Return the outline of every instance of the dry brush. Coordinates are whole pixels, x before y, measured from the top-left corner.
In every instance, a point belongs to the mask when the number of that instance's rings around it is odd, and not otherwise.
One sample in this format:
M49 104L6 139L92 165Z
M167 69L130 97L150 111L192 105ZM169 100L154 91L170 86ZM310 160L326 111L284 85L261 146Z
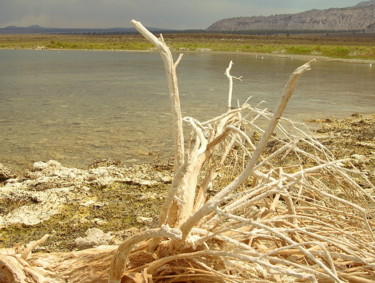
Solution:
M372 282L375 277L374 187L363 172L356 169L349 160L336 160L330 152L312 136L304 125L282 118L282 114L302 74L310 69L311 61L296 69L290 77L273 113L246 103L235 109L231 107L233 79L239 79L230 75L231 61L225 73L229 81L228 111L212 119L202 122L190 117L182 117L180 107L176 69L183 55L175 62L171 52L162 37L157 38L138 22L132 21L137 30L147 39L153 43L163 59L168 82L173 120L175 146L174 178L160 213L158 226L126 239L120 246L109 246L68 253L32 253L33 249L47 239L47 236L21 249L0 249L0 282L252 282ZM192 129L189 140L184 141L183 122Z

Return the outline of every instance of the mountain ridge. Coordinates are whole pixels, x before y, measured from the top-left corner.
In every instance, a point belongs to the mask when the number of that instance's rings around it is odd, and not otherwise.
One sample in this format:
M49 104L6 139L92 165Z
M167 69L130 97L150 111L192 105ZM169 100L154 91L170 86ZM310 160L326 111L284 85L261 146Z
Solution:
M368 7L372 5L375 5L375 0L368 0L370 1L365 1L361 2L354 6L357 7Z
M119 34L123 33L125 34L134 33L138 32L132 27L124 27L102 28L64 28L44 27L37 25L33 25L26 27L21 27L12 25L0 29L0 34L35 34L39 33L52 34ZM174 31L160 28L148 27L149 30L153 32L170 31Z
M238 17L219 20L207 28L208 31L241 31L264 30L280 30L287 31L308 30L325 31L323 30L338 31L354 31L375 32L375 0L359 2L356 6L344 8L331 8L322 10L314 9L294 14L285 14L266 16Z

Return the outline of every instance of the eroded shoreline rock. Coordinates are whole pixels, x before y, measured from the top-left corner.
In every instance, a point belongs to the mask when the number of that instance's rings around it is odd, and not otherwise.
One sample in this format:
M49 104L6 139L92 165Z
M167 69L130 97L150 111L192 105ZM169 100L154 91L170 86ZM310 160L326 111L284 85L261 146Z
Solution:
M1 163L0 164L0 182L2 182L13 177L13 176L10 170Z
M110 244L112 240L115 237L109 233L104 233L101 229L95 228L90 228L85 232L86 236L84 237L79 237L75 239L75 242L78 247L83 248L97 247L97 246Z
M31 170L26 174L25 178L18 178L8 179L4 186L0 187L0 200L7 202L19 203L21 205L4 215L0 215L0 228L13 224L35 225L50 218L52 216L60 212L61 207L66 203L79 202L83 205L88 205L95 206L95 200L84 200L85 193L92 187L104 188L116 183L123 183L134 184L144 186L151 186L160 183L168 183L172 181L171 173L166 170L162 172L155 171L151 165L140 165L132 167L117 167L113 165L88 169L87 170L74 168L65 167L54 159L47 162L35 162Z

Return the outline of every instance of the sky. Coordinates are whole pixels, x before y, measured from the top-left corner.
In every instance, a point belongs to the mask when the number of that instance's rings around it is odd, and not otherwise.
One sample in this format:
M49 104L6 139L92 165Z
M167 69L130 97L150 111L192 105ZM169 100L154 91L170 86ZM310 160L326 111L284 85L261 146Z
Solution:
M218 20L226 18L245 16L266 16L276 14L297 13L312 9L340 8L353 6L363 0L0 0L0 27L5 27L10 25L21 26L39 25L45 27L70 28L96 28L129 27L130 19L135 19L150 27L174 29L205 29Z

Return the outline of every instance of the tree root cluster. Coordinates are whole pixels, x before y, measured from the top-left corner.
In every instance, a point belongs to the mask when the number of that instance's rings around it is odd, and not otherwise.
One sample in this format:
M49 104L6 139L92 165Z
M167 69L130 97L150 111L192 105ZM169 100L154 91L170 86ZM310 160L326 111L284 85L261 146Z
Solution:
M120 246L104 246L77 252L61 253L31 253L34 248L47 239L48 235L24 248L0 249L0 282L245 282L372 282L375 277L375 223L374 194L375 188L366 175L355 167L350 159L336 160L331 152L315 139L304 126L282 118L282 113L295 88L299 77L310 68L311 61L296 70L290 77L277 107L272 113L246 103L234 110L229 103L227 112L208 121L200 122L190 117L180 118L192 128L191 138L181 147L182 138L178 123L175 124L176 146L174 178L160 214L158 226L128 238ZM181 58L174 64L163 40L155 38L137 22L132 22L145 37L154 42L165 63L172 97L176 94L174 87L176 82L175 70ZM228 69L226 73L229 80L233 79ZM264 152L267 147L272 146L272 152ZM177 100L171 99L173 105Z

